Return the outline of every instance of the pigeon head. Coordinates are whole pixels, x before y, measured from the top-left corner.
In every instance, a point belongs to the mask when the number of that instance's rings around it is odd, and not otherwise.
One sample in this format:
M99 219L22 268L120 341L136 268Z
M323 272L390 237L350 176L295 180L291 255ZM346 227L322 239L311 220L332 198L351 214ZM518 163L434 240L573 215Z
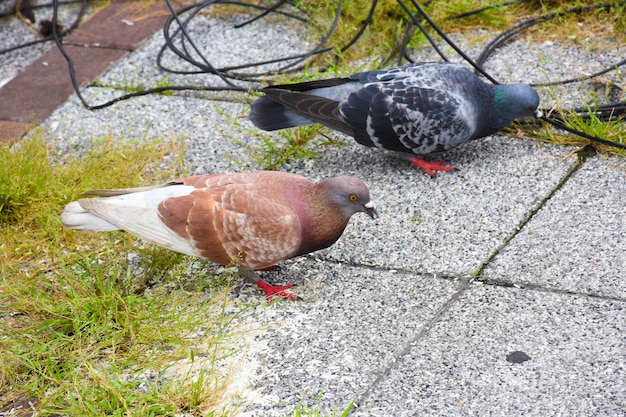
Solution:
M532 117L536 117L540 100L538 94L533 88L526 84L511 84L507 85L497 85L494 89L494 105L497 111L498 123L497 130L504 128L514 120L521 118Z
M354 214L360 212L366 213L373 219L378 218L378 214L373 203L370 199L368 187L360 180L356 178L348 176L339 176L327 180L319 184L318 187L323 190L329 204L342 213L345 218L349 218Z

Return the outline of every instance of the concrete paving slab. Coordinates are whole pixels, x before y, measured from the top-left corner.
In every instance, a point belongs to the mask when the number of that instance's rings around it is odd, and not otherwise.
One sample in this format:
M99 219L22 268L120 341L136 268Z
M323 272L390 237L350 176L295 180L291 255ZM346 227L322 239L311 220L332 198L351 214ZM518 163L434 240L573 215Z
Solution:
M626 165L623 158L596 156L587 159L582 166L515 237L494 259L484 271L483 276L488 280L500 279L508 283L523 286L528 285L599 296L626 299Z
M70 79L67 61L57 48L53 48L37 60L19 75L10 81L0 89L0 102L12 104L0 106L0 120L27 122L40 122L54 110L64 103L74 92ZM72 46L66 46L66 52L73 58L77 81L79 85L94 78L126 54L126 51L101 48L87 48Z
M148 2L139 2L132 0L113 0L111 4L101 10L94 16L89 19L66 38L63 43L69 44L116 49L125 49L131 51L139 47L150 37L162 27L171 13L165 2L158 1ZM180 7L177 2L172 2L175 10Z
M283 302L259 305L248 319L253 328L266 329L247 347L246 354L258 369L248 388L256 392L255 401L240 415L245 416L283 416L290 413L286 405L295 405L304 399L311 406L322 393L318 406L323 409L344 408L376 379L380 370L387 366L427 324L450 297L464 287L464 282L405 273L299 259L287 263L279 273L265 273L272 282L290 281L297 274L302 284L298 288L304 297L302 302ZM258 291L250 286L241 292ZM245 300L248 296L240 295L238 300Z
M441 273L459 276L469 275L478 269L517 229L527 217L574 166L576 159L566 156L572 148L539 145L530 141L496 136L464 145L444 155L447 162L457 168L459 172L439 174L433 179L391 154L377 150L368 149L352 142L340 149L326 151L315 164L315 170L326 175L345 173L360 177L370 186L373 196L380 208L379 229L371 230L358 219L361 237L343 239L325 253L330 260L426 273Z
M476 284L471 286L428 332L425 337L413 341L410 353L395 362L388 378L373 390L352 416L554 416L558 415L611 416L623 415L626 408L626 302L575 295L489 286ZM520 363L506 361L510 353L522 351L531 359Z

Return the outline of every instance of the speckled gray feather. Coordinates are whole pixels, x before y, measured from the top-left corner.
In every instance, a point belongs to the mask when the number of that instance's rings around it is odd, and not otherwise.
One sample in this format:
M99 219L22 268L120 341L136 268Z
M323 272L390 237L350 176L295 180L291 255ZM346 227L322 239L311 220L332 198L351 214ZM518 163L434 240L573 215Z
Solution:
M427 155L448 150L465 142L495 133L508 125L515 119L533 116L539 104L539 97L531 87L525 84L493 85L485 83L464 66L450 63L418 63L396 68L359 73L348 77L268 87L264 91L266 95L252 103L250 119L257 127L266 130L274 130L312 123L319 123L354 137L359 143L368 146L418 155Z

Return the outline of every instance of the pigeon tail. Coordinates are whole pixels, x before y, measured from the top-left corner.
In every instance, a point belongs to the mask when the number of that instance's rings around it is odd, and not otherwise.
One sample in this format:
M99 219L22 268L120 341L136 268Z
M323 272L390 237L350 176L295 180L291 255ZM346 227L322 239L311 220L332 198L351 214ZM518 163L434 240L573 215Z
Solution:
M271 131L300 126L304 125L313 124L314 122L307 118L291 110L287 107L266 96L259 98L252 103L249 118L257 128L267 131Z
M339 102L333 98L329 98L321 93L328 94L321 89L313 90L306 92L296 92L275 88L266 88L264 91L266 95L265 97L276 102L282 107L288 109L290 121L304 120L307 122L303 124L319 123L330 128L352 136L354 135L354 129L343 121L339 116ZM318 93L321 95L311 94L314 92Z
M86 210L76 201L66 205L62 214L61 215L61 219L64 226L68 228L83 231L95 231L93 232L120 230L119 227L100 217Z

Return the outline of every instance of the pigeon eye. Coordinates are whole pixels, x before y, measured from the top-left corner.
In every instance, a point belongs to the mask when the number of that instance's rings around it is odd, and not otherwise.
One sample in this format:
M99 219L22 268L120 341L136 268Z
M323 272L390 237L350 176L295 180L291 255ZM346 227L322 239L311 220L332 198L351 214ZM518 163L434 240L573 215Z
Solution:
M355 194L350 194L349 196L349 200L352 201L356 201L358 200L358 196Z

